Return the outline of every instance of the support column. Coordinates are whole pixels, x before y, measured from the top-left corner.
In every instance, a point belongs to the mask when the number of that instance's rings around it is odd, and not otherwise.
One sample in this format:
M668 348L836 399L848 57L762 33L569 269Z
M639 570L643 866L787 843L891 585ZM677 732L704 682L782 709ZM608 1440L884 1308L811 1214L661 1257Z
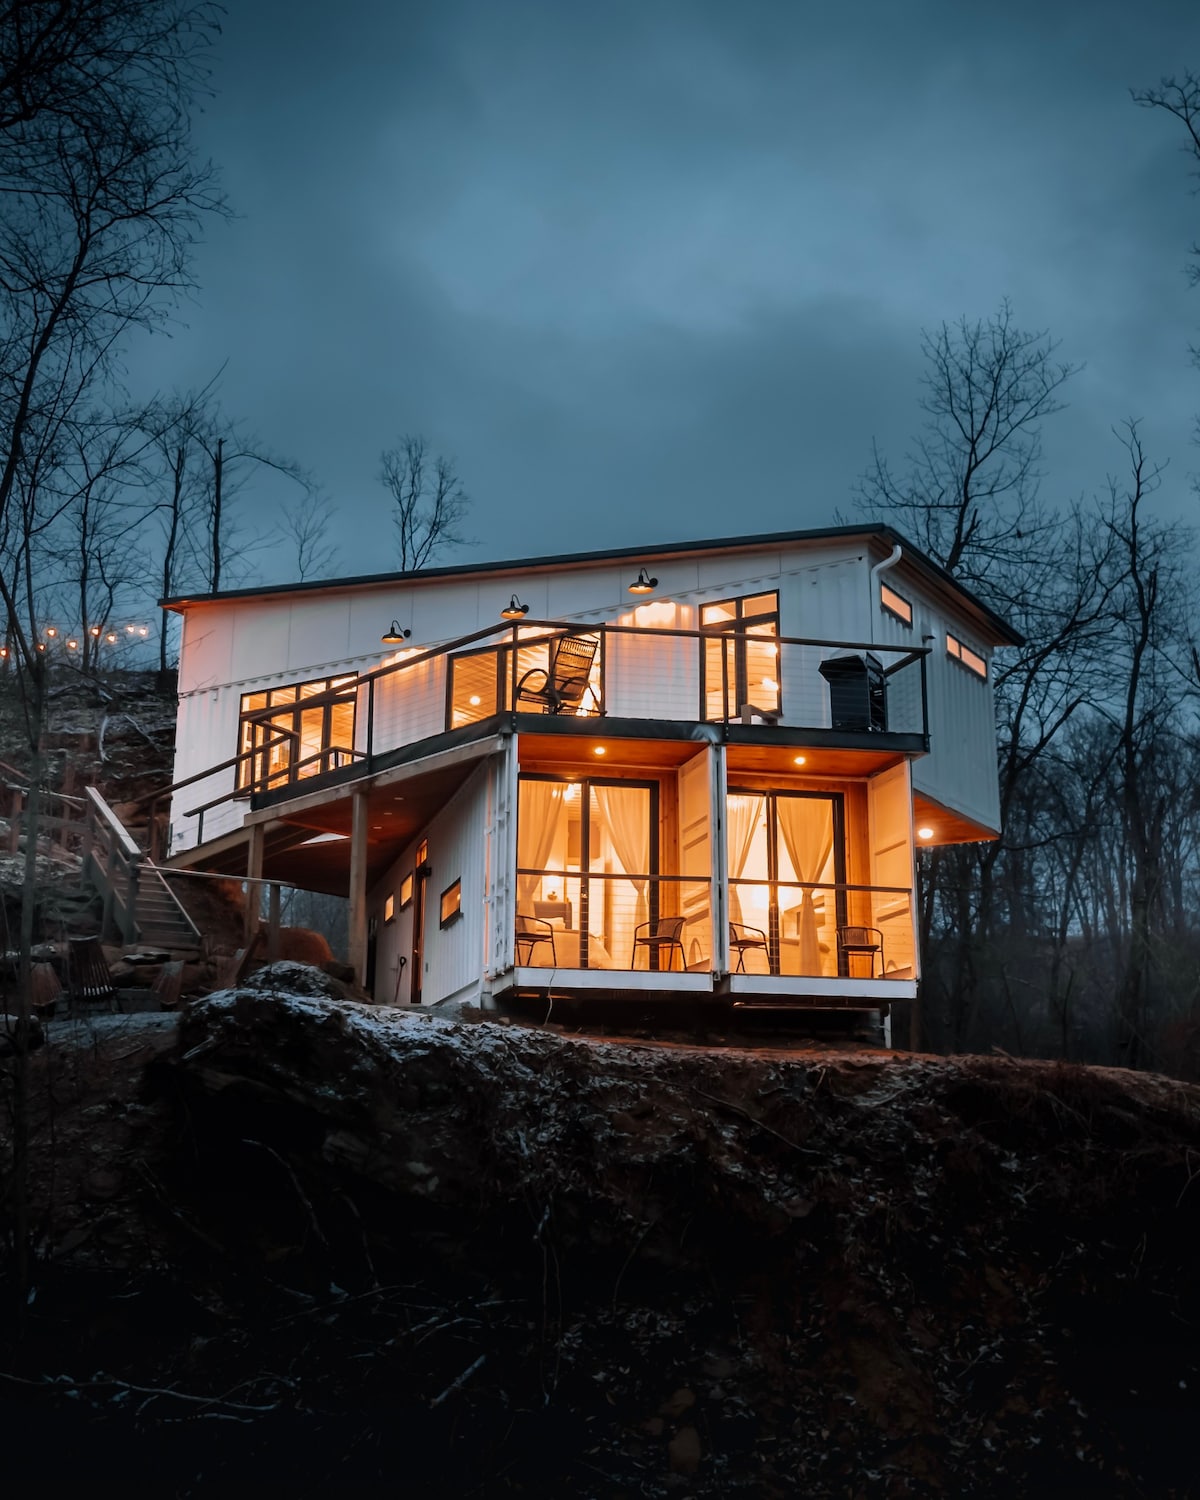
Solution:
M247 860L247 887L245 908L244 937L247 947L259 928L261 905L261 887L259 881L262 877L265 834L264 825L255 824L250 827Z
M349 887L348 942L349 947L348 960L355 973L355 981L360 987L365 984L368 940L366 891L368 840L368 793L359 789L352 794L352 825Z

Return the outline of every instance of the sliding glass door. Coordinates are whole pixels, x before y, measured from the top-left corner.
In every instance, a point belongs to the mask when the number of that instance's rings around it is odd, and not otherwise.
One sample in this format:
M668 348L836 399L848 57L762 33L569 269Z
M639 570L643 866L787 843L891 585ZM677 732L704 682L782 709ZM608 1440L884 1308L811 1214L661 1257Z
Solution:
M573 780L547 775L526 775L521 777L518 810L517 963L539 967L616 969L634 967L637 939L646 936L645 924L658 921L664 904L659 881L659 789L658 782L592 778ZM657 968L658 953L643 944L644 963Z
M727 798L728 855L730 880L731 966L735 972L767 972L784 975L833 977L839 974L837 928L845 924L844 801L840 794L732 789Z

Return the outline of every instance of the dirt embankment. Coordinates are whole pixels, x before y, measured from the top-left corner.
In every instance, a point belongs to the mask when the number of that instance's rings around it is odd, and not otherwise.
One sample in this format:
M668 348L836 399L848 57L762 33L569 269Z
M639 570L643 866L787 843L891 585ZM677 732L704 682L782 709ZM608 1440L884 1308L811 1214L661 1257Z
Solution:
M1200 1090L1154 1077L1007 1060L692 1049L611 1044L489 1022L455 1023L272 991L269 977L254 990L203 1000L185 1011L174 1052L155 1063L151 1093L131 1092L142 1063L128 1034L105 1074L105 1042L59 1063L59 1150L88 1164L57 1197L48 1270L23 1347L4 1350L7 1395L25 1420L83 1444L97 1470L130 1454L182 1496L237 1482L308 1494L411 1492L424 1495L655 1496L1187 1495L1195 1493L1190 1440L1200 1387L1200 1291L1193 1273L1200 1216Z

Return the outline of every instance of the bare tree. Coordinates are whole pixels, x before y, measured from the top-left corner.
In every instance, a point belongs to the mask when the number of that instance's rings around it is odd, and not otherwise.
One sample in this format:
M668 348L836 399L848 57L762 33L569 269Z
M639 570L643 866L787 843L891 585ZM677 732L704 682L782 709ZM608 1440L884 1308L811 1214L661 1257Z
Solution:
M464 545L468 540L459 529L472 503L459 480L453 461L441 455L430 455L425 437L406 435L401 438L397 447L383 451L378 479L393 498L399 568L405 572L425 567L443 547Z
M1028 554L1030 539L1045 532L1048 522L1035 510L1041 463L1040 421L1062 408L1061 390L1076 368L1054 358L1058 345L1044 332L1027 332L1015 327L1007 299L990 319L944 324L921 337L926 369L921 407L928 418L901 474L894 473L885 457L876 448L871 466L859 485L859 499L868 512L886 512L925 552L966 583L994 596L1002 567Z
M201 214L220 207L211 169L192 157L189 115L192 95L205 84L205 55L216 29L217 11L200 0L69 0L52 6L10 0L0 5L0 382L0 532L9 553L0 563L0 601L26 711L30 756L30 792L26 822L25 896L21 917L10 1205L18 1287L29 1284L27 1053L30 1035L30 978L46 663L38 647L37 591L32 579L30 537L49 524L69 483L62 475L73 431L97 409L120 407L117 359L129 334L161 324L190 280L190 250Z
M338 559L339 549L329 536L335 512L328 497L315 490L309 490L293 505L285 510L279 528L283 538L293 549L295 557L295 578L300 581L332 573Z

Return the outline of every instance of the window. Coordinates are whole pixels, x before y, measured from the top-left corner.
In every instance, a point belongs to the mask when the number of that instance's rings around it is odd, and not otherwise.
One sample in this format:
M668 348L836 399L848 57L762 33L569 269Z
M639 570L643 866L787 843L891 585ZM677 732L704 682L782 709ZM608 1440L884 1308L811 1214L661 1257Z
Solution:
M721 638L703 642L702 667L702 690L703 716L709 720L739 719L745 709L777 716L781 711L779 672L779 611L777 591L764 594L706 604L701 607L701 630Z
M395 898L393 894L388 894L385 899L383 916L385 924L393 922L395 918Z
M440 926L444 928L461 916L461 878L456 880L441 894L440 907Z
M399 895L399 907L402 911L412 904L414 876L410 873L401 880Z
M328 771L348 762L353 753L357 691L356 673L241 695L238 753L245 756L237 767L237 787L272 788ZM337 699L314 707L305 707L306 701L337 690Z
M948 654L977 676L986 680L987 676L987 664L985 659L952 634L947 633L946 644Z
M885 584L881 584L880 595L881 607L905 625L911 627L913 618L912 606L910 602Z

